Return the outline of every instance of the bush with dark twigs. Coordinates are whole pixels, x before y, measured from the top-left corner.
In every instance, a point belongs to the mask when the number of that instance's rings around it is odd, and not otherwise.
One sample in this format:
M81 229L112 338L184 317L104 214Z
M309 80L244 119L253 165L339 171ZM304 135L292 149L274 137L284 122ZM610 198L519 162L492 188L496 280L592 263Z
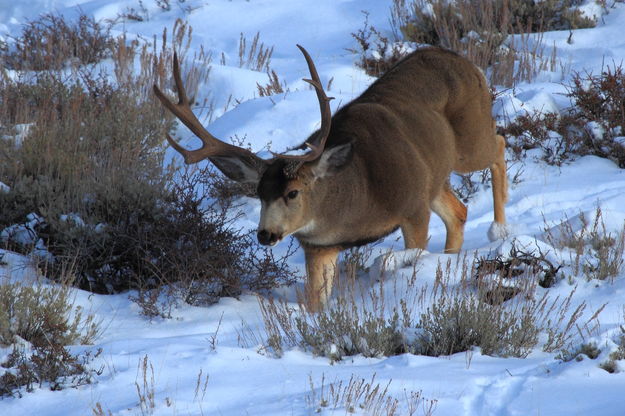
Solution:
M198 83L205 81L210 69L210 55L201 51L192 59L203 66L185 65L191 30L184 22L176 21L169 42L167 31L163 33L162 49L157 51L153 45L128 42L124 36L112 38L109 32L94 24L93 32L76 30L76 36L84 43L96 38L113 60L113 74L91 64L91 57L77 56L75 69L70 74L61 71L18 72L17 77L0 76L0 181L9 186L8 192L0 192L0 243L13 250L41 255L49 264L51 276L58 275L66 263L72 263L79 287L99 293L114 293L129 289L140 289L138 297L147 315L162 314L163 308L153 303L165 293L183 295L182 300L203 305L224 296L237 296L244 288L258 290L289 282L294 278L284 259L274 259L270 252L258 248L250 236L234 227L232 218L237 216L233 198L250 190L236 190L220 177L200 171L189 171L175 177L175 166L164 167L165 152L164 137L175 127L172 118L153 95L152 86L156 83L170 91L172 49L177 49L189 95L196 96ZM44 16L41 21L26 26L21 37L14 39L16 45L27 42L34 27L45 26L47 31L60 37L74 25L58 17ZM29 239L18 238L24 229L32 234ZM45 56L46 50L32 50L33 55ZM4 58L18 58L8 51Z
M574 73L568 94L574 106L562 114L537 112L518 116L499 131L508 139L508 148L512 150L513 157L518 161L524 157L527 150L538 149L542 152L540 158L549 164L558 166L565 162L587 155L594 155L612 160L620 167L625 167L625 98L625 74L621 64L603 70L600 75Z

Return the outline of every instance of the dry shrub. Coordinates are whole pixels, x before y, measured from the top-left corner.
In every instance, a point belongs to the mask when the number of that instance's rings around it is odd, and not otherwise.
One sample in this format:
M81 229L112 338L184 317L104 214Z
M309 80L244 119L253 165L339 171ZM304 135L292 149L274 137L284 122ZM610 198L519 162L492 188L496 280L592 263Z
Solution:
M378 77L385 73L405 56L411 49L400 43L393 42L374 27L370 25L368 19L369 13L363 11L365 18L363 28L351 34L357 43L359 49L350 49L352 53L360 54L360 59L357 63L367 74Z
M256 186L251 183L243 183L234 181L224 176L213 164L207 164L206 167L198 169L198 180L202 185L207 196L217 202L222 208L236 205L236 198L243 197L258 198ZM252 147L246 136L240 137L235 134L230 140L233 145L245 148L252 152ZM269 145L265 147L269 151Z
M89 363L100 354L100 350L94 354L88 351L80 355L72 355L66 348L59 344L50 344L43 347L33 347L28 351L16 346L8 356L6 361L0 364L5 369L5 373L0 377L0 396L22 397L22 389L31 392L37 387L41 388L45 386L54 391L61 390L68 387L74 388L82 385L89 384L93 381L94 375L100 375L102 370L95 370L89 367Z
M249 254L253 246L253 240L232 227L227 211L218 208L207 199L197 187L197 175L184 174L173 184L171 200L164 201L167 205L154 213L151 221L143 220L134 226L142 229L137 233L129 234L126 223L113 233L120 241L119 247L123 252L107 254L106 258L113 258L121 262L114 265L116 270L128 268L141 275L140 296L147 296L152 299L163 291L173 290L165 286L176 283L182 286L183 300L191 304L202 305L213 303L221 296L237 296L244 286L254 289L255 279L250 277ZM252 284L246 285L248 276ZM156 293L150 293L155 288Z
M575 106L572 110L572 116L584 123L584 130L578 133L584 141L585 146L582 150L586 153L608 158L618 164L621 168L625 167L625 143L623 137L625 137L625 73L622 64L614 64L603 69L600 75L589 73L582 75L578 73L574 74L568 95L572 100ZM574 125L568 130L574 130Z
M191 28L177 20L170 35L164 30L161 51L147 44L127 42L124 36L107 41L114 64L113 73L106 73L106 67L80 66L68 74L61 71L30 72L18 73L17 78L0 77L0 180L9 186L9 191L0 193L0 232L6 246L22 252L37 252L52 261L51 272L58 272L68 260L74 263L78 286L99 293L112 293L134 288L158 293L140 293L137 297L150 315L164 309L151 303L162 294L159 287L181 282L185 288L165 291L170 294L183 293L183 299L196 304L206 304L222 296L236 296L243 288L262 289L289 281L293 277L284 259L274 259L267 252L256 249L252 239L232 225L232 197L218 194L218 180L189 172L175 177L173 167L164 167L164 137L175 126L172 118L153 96L152 87L157 82L166 93L172 90L171 62L173 46L183 63L182 71L190 96L197 95L197 87L209 74L210 55L201 50L191 61L205 64L194 66L183 65L190 42ZM14 235L25 229L34 235L26 243ZM34 217L36 225L27 225Z
M607 360L600 364L599 367L605 370L610 373L617 373L622 371L622 367L617 362L625 360L625 328L622 324L619 328L620 331L616 343L616 348L612 351L610 353ZM625 307L624 309L624 318L625 316Z
M447 355L469 350L474 347L479 347L482 353L488 355L526 357L538 343L538 336L543 328L538 321L540 311L546 302L546 298L537 299L518 296L509 300L503 297L502 287L506 287L499 281L488 284L480 279L476 281L477 285L473 285L471 276L478 275L477 271L463 266L460 284L451 285L452 273L451 263L447 263L444 269L439 263L436 280L440 286L432 289L431 304L420 314L415 351L421 354L434 356ZM529 283L517 293L529 293L533 289ZM478 261L470 268L477 268Z
M536 2L529 0L495 1L483 0L448 1L444 0L394 0L391 9L391 21L395 38L414 44L425 44L443 47L458 52L486 71L492 83L511 86L520 81L531 81L540 70L555 70L557 65L555 55L546 56L541 36L531 43L527 34L551 30L567 30L594 26L594 20L585 17L573 7L579 2L556 0ZM361 57L359 65L371 75L378 76L389 68L410 50L390 41L365 20L364 28L353 34L359 45Z
M582 4L581 0L549 0L537 2L532 0L487 1L464 0L451 2L440 0L414 0L410 2L403 0L394 0L392 8L393 22L406 38L434 45L449 43L465 38L468 33L475 32L479 34L486 32L504 34L532 33L556 30L569 30L594 27L596 23L593 19L584 16L574 7Z
M117 274L120 281L133 276L121 275L124 268L116 267L115 262L124 263L121 255L132 251L133 241L118 239L121 228L128 234L149 222L156 224L166 213L158 205L168 203L167 176L162 169L163 154L161 145L162 137L171 127L171 121L161 117L161 111L157 104L147 98L147 85L126 83L112 84L105 78L86 73L81 80L69 82L57 74L37 74L37 79L13 82L6 79L2 92L8 95L17 90L17 108L29 108L30 114L17 113L14 118L27 118L30 125L29 133L19 144L15 143L6 158L14 162L6 170L2 169L3 180L12 190L0 196L0 204L3 214L0 223L6 226L21 222L28 213L35 213L44 219L38 233L53 255L59 259L77 258L76 272L81 275L80 283L82 287L117 286L109 274ZM87 283L92 277L98 283L92 285ZM28 248L12 246L22 250Z
M396 312L390 319L378 310L370 310L363 308L353 300L341 297L333 305L318 313L306 313L302 304L299 308L294 308L281 301L270 298L265 299L259 296L259 300L267 334L265 344L276 356L281 356L285 348L299 347L311 350L315 355L326 356L332 361L340 361L343 357L359 354L368 357L390 356L406 352L405 341L401 331L400 317Z
M488 355L524 357L528 355L536 344L540 329L534 324L534 316L535 310L531 307L523 307L513 312L508 311L500 306L482 302L478 296L470 295L462 296L441 296L436 303L432 304L421 317L421 328L423 332L419 337L419 345L416 352L420 354L432 356L449 355L459 352L466 351L476 346L480 348L482 353Z
M621 64L612 66L608 66L597 76L587 72L584 76L578 73L574 75L568 96L572 97L581 114L588 120L603 120L605 124L610 130L617 129L621 130L625 129L624 96L625 98L625 74Z
M558 166L567 161L586 155L593 155L610 159L620 167L625 167L625 74L621 64L603 69L601 75L575 73L567 94L575 105L563 114L535 112L517 117L500 131L508 138L508 148L512 149L513 155L517 160L523 158L528 149L538 149L542 151L542 159L549 164Z
M92 342L99 332L99 326L91 315L84 315L80 307L73 307L72 292L68 284L47 286L39 282L29 286L18 283L1 282L0 287L0 346L9 347L13 350L1 365L3 369L0 379L0 396L21 396L21 390L32 391L36 385L40 387L45 385L52 390L59 390L69 386L73 387L91 382L94 374L99 373L88 366L89 362L94 358L94 354L89 352L79 355L72 355L66 347L70 345L79 343L83 344Z
M493 258L484 257L477 260L475 270L475 279L482 280L484 276L496 274L499 279L510 280L520 277L526 277L530 276L537 279L538 285L544 288L552 287L561 278L558 273L564 264L554 265L540 249L526 250L518 248L516 244L512 244L510 251L506 256L498 255Z
M137 296L132 298L142 307L142 313L149 317L170 317L171 308L180 300L193 305L206 305L214 303L222 296L238 296L243 289L262 291L281 285L288 285L294 282L295 274L288 264L288 259L294 252L293 240L283 256L276 259L270 249L258 247L253 234L242 232L233 227L234 218L230 214L236 210L233 197L216 201L210 199L215 183L198 172L184 171L173 186L173 199L167 216L161 219L159 225L140 234L145 236L145 241L134 241L136 252L130 258L143 262L143 274L149 278L142 281Z
M10 38L8 50L3 53L1 59L7 68L18 70L32 70L36 71L61 69L68 64L93 64L111 56L111 50L113 39L110 35L110 26L97 21L91 17L81 14L76 22L68 22L61 16L49 13L41 16L38 19L25 24L19 37Z
M573 143L567 141L565 136L560 133L565 131L561 128L564 127L558 114L552 113L533 113L520 115L498 132L507 138L507 148L510 149L514 160L523 160L527 150L538 149L542 150L542 158L546 163L560 166L572 153L572 149Z
M486 169L481 171L473 172L466 174L452 173L450 180L450 184L456 196L465 203L468 203L470 199L485 187L492 183L490 170Z
M578 230L574 229L570 221L564 221L555 229L551 230L545 226L546 240L556 248L570 248L570 264L575 275L584 274L588 280L606 280L612 282L623 271L625 247L625 223L619 232L608 232L603 219L602 209L598 207L594 214L594 220L590 222L582 212L578 217L582 227Z
M259 302L265 325L265 337L264 344L267 350L280 357L285 348L299 347L304 349L311 350L314 354L328 357L332 361L339 361L345 356L360 354L367 357L389 356L407 352L407 342L402 330L410 325L407 313L409 300L400 299L396 305L385 305L383 285L379 285L379 290L362 287L354 279L350 280L334 290L339 295L322 310L316 313L307 311L301 295L297 306L289 305L286 301L278 299L259 297ZM345 266L347 272L357 274L361 257L353 253L344 259L353 263ZM414 289L415 279L411 279L409 285ZM253 334L250 338L259 338Z
M153 0L149 1L154 5L151 7L146 6L147 0L137 0L136 3L137 7L127 6L124 11L118 14L117 20L126 20L143 22L144 21L149 21L151 17L151 11L156 12L168 12L172 10L172 6L175 4L177 10L182 12L185 14L189 14L195 10L202 7L201 5L193 5L186 2L186 0Z
M83 316L83 310L79 307L73 308L72 292L68 284L49 286L38 283L32 286L28 286L18 283L9 283L5 282L0 285L0 344L5 346L15 343L18 339L25 340L34 346L42 347L51 342L63 345L71 345L77 343L86 344L92 342L98 333L98 326L91 315Z
M478 259L474 276L478 285L478 292L483 300L490 304L500 305L511 299L524 308L529 307L534 317L534 325L542 332L547 334L547 339L541 347L546 352L560 351L564 355L570 354L571 346L582 341L585 337L593 334L598 326L598 317L607 304L602 305L584 322L579 321L587 307L585 301L574 306L573 299L576 287L566 296L548 297L548 291L543 290L541 297L539 286L545 288L551 287L563 279L563 267L569 265L565 263L554 264L553 256L548 255L551 249L546 250L539 247L519 249L514 241L509 253L505 256L499 255ZM546 239L554 246L555 237L551 235Z
M584 272L588 279L607 280L613 282L616 277L622 272L624 262L623 255L625 251L625 224L619 233L608 233L602 223L601 232L598 232L598 226L596 222L590 234L590 257L583 266Z
M492 184L490 169L485 170L472 172L467 174L452 172L449 183L455 195L466 204L475 196L480 192L490 188ZM506 152L507 175L510 186L517 185L523 181L523 161L516 160L513 158L508 158L510 152Z
M395 2L393 11L399 31L404 39L414 42L444 47L460 53L468 58L477 65L484 69L501 60L501 52L506 53L502 47L507 35L510 24L508 15L499 12L498 3L490 1L474 1L464 0L456 2L419 0L407 4L403 2Z
M516 290L510 295L504 290L512 286L498 270L486 281L484 267L478 272L479 261L468 262L466 258L453 265L451 260L437 268L434 286L417 288L416 268L404 283L397 282L391 293L385 293L383 278L378 288L339 288L337 297L318 313L308 313L302 304L294 306L280 300L259 298L266 334L264 344L267 349L280 357L285 348L298 347L337 361L348 355L381 356L410 353L434 356L447 355L479 347L484 355L525 357L538 345L540 334L547 334L542 349L548 352L558 351L568 347L585 331L589 333L603 307L585 322L578 322L586 307L585 303L574 306L572 302L574 290L565 298L550 298L546 291L539 295L536 288L537 282L544 278L545 271L540 262L525 263L523 275L515 275ZM528 259L518 259L517 265Z
M583 361L585 356L592 360L596 359L600 355L601 351L595 342L588 343L583 343L577 348L572 351L564 351L559 354L557 358L565 362L568 362L574 360L578 362Z

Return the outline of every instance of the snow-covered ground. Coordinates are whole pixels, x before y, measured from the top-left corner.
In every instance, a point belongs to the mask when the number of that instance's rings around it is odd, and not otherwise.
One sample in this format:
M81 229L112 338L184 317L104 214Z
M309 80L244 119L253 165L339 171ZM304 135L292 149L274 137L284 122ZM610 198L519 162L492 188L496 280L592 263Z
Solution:
M624 319L625 272L611 281L589 281L565 268L568 277L549 289L537 288L537 296L566 297L574 290L571 309L585 301L587 306L579 322L586 322L604 303L608 304L598 318L600 324L584 341L596 343L602 351L598 358L565 362L537 347L526 359L483 356L478 350L437 358L406 354L387 358L348 357L337 363L298 349L290 349L277 359L250 342L250 332L262 337L262 319L256 295L249 293L237 299L226 298L208 308L181 306L169 320L147 321L127 295L101 296L77 291L75 300L102 321L103 333L93 346L75 346L72 352L103 349L93 365L104 369L94 384L52 392L43 387L21 397L0 399L0 415L90 415L97 403L113 415L142 415L135 382L144 383L139 364L147 357L154 371L155 415L280 415L347 414L346 408L319 407L329 385L347 384L352 376L388 387L388 395L401 401L398 414L409 414L407 397L414 391L436 402L434 415L624 415L625 372L609 373L598 367L615 347ZM305 45L315 61L324 85L331 79L332 110L357 96L373 80L354 65L357 56L346 50L356 46L351 34L362 27L366 10L372 26L387 31L390 0L171 0L171 11L160 10L152 0L142 0L148 14L145 21L119 23L114 29L150 38L173 26L176 17L186 19L193 28L192 49L204 48L227 58L225 67L214 62L209 81L201 90L215 101L218 117L208 128L218 137L244 136L259 151L269 141L276 152L303 141L319 124L318 105L315 95L301 79L308 76L304 60L294 44ZM511 185L507 214L514 236L504 242L489 242L487 232L492 220L492 200L489 189L482 189L470 202L464 247L470 257L499 251L505 254L513 239L546 248L544 229L568 220L577 228L580 211L591 219L599 206L608 232L619 232L625 219L625 172L603 158L585 157L558 168L535 161L531 151L524 165L511 167L511 176L521 168L520 183ZM520 85L501 94L494 108L495 117L511 117L528 109L561 110L570 105L563 86L572 71L598 71L606 64L625 60L625 4L619 2L603 13L596 28L575 31L569 44L569 32L545 33L544 44L555 47L562 64L557 72L542 72L534 83ZM100 19L111 19L131 8L141 9L138 0L0 0L0 36L17 33L23 22L49 10L71 16L80 11ZM271 65L290 92L258 99L256 83L267 83L267 75L238 67L238 43L241 32L250 40L259 31L261 41L275 48ZM441 254L445 238L443 223L433 216L428 251L421 255L417 269L417 289L433 283L435 266L457 256ZM33 274L20 256L5 252L0 278L26 279ZM260 209L258 202L247 199L240 226L255 229ZM397 233L375 247L375 252L403 249ZM412 271L398 264L383 284L390 285ZM547 247L558 260L569 262L568 251ZM290 261L301 271L304 257L300 251ZM222 113L230 96L242 103ZM198 145L189 135L183 145ZM283 252L285 242L275 248Z

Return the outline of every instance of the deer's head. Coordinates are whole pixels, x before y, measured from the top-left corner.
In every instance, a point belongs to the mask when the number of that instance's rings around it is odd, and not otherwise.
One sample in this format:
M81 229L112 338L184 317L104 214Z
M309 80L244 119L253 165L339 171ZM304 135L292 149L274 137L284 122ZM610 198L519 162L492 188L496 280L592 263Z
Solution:
M304 55L312 78L304 80L314 87L319 101L321 116L321 128L299 148L308 149L307 153L300 155L274 154L272 159L263 159L246 149L223 142L215 137L203 127L192 111L181 78L177 55L174 54L173 73L178 95L178 103L171 102L155 84L154 91L160 102L191 130L203 143L202 148L195 150L186 150L167 134L167 140L173 148L183 155L186 163L191 165L207 158L223 173L232 180L256 185L261 204L261 211L258 232L258 241L264 245L274 245L289 234L310 232L315 226L315 221L319 218L318 211L317 196L319 192L316 187L320 179L333 175L341 169L351 157L352 151L351 143L326 148L326 142L330 133L331 121L330 98L326 96L314 64L310 56L304 48L297 45Z

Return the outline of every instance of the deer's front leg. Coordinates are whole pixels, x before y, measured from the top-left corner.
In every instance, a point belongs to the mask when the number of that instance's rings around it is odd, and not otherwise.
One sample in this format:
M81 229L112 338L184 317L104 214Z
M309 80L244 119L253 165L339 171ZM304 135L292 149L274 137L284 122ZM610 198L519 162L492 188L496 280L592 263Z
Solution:
M338 255L341 249L334 247L327 248L309 247L304 247L307 273L306 292L306 302L309 310L315 312L325 305L331 293L334 279L338 276Z
M410 249L416 248L425 249L428 241L428 231L430 216L430 208L424 204L415 210L414 214L410 217L405 219L401 226L402 233L404 238L405 248Z

